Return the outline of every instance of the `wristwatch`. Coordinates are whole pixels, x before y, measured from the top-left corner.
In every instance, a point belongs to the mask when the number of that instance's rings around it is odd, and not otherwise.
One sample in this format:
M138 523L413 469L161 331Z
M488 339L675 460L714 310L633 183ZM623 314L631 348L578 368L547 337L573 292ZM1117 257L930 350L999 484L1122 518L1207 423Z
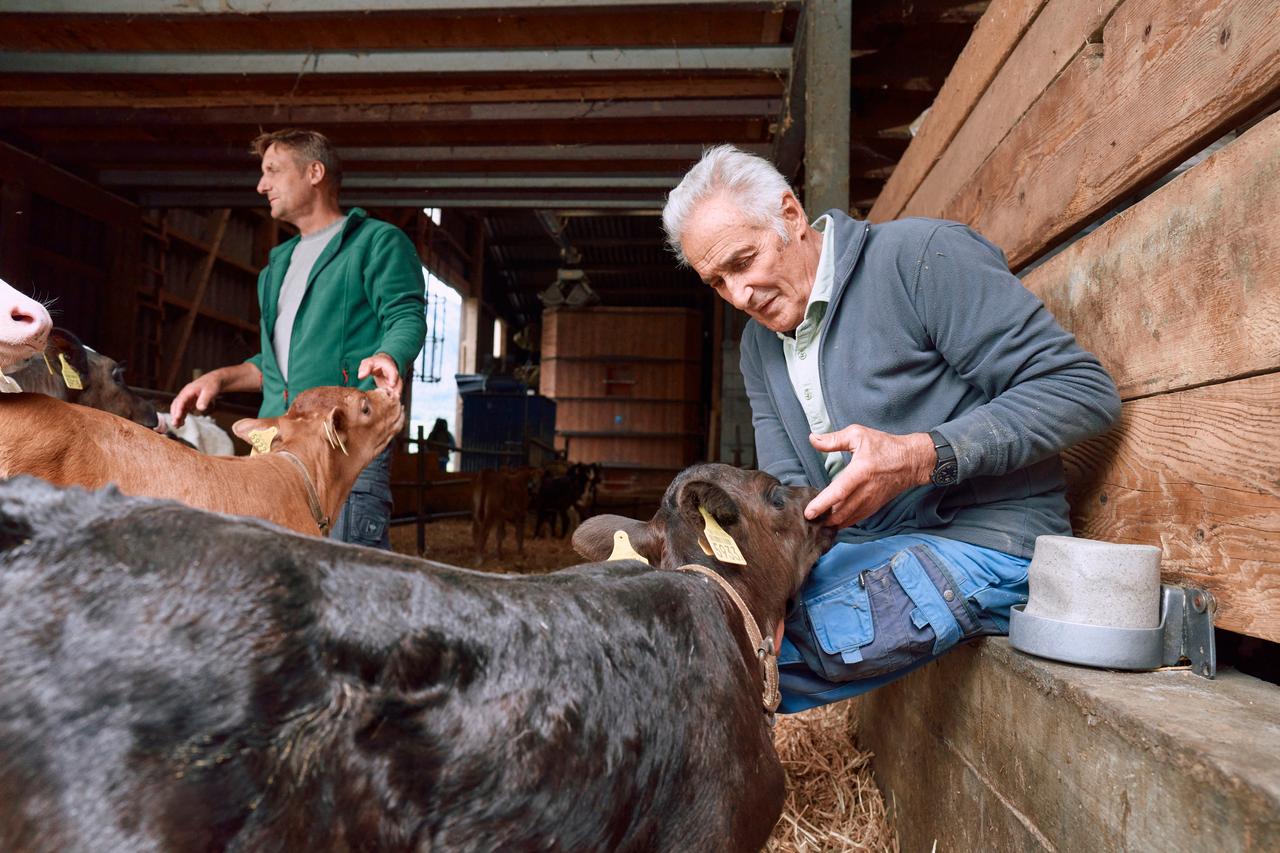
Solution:
M958 465L954 450L944 437L938 431L935 430L928 432L937 453L937 461L929 480L936 486L947 486L954 485L958 479Z

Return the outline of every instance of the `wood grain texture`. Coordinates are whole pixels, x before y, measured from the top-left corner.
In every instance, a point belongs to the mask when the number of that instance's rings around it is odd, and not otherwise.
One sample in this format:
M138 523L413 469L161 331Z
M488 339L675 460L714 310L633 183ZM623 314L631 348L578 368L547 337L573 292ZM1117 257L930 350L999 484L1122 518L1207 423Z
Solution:
M1082 51L1122 0L1050 0L1036 18L944 152L901 212L903 216L932 216L945 207L1068 63Z
M1280 369L1280 116L1273 115L1206 160L1026 275L1023 281L1088 350L1096 353L1115 379L1124 399Z
M1065 455L1075 532L1091 539L1160 545L1162 552L1162 573L1166 581L1204 587L1212 592L1218 603L1217 624L1225 629L1280 642L1280 430L1280 375L1273 374L1126 402L1120 423L1110 433L1075 447Z
M1004 248L1015 270L1098 215L1124 193L1158 176L1274 97L1280 88L1280 27L1275 26L1275 0L1127 0L1105 25L1102 45L1090 45L1075 58L997 148L960 193L940 212L943 217L969 223Z
M955 63L921 128L892 174L868 215L869 220L880 222L896 218L956 135L980 97L1044 5L1045 0L994 0L975 27L973 35Z

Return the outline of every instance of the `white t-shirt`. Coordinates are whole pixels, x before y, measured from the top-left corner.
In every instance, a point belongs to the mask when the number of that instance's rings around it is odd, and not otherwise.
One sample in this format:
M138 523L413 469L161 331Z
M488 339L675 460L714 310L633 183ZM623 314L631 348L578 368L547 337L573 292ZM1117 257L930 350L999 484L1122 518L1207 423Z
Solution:
M308 279L317 259L331 239L335 238L345 225L345 216L320 231L301 237L292 254L277 302L277 315L272 334L272 341L281 374L287 382L289 350L295 317L306 292Z

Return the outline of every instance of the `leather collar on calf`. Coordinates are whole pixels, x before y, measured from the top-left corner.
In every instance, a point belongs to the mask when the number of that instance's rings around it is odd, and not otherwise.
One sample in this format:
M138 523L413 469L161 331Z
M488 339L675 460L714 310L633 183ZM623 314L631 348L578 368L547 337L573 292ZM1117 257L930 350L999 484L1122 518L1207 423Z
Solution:
M331 519L323 512L314 482L302 461L289 451L280 450L275 453L288 459L299 471L302 475L311 512L322 536L327 536L331 526Z
M738 593L726 580L713 570L699 564L686 564L678 567L678 571L692 572L706 576L715 581L726 593L739 611L746 631L760 662L764 682L763 709L768 716L770 725L774 724L776 710L780 702L780 698L777 654L772 637L763 637L755 620L746 604Z

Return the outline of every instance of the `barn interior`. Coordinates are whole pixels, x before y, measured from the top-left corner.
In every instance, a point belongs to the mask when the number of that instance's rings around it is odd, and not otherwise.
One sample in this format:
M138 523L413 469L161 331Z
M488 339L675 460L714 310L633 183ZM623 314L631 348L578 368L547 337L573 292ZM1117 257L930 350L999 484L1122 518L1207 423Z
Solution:
M1063 849L1206 848L1249 849L1280 837L1280 783L1275 716L1280 607L1277 561L1278 263L1276 184L1280 169L1280 51L1273 0L544 0L3 0L0 4L0 278L53 303L55 321L126 365L129 384L160 404L200 371L243 360L261 348L256 281L271 248L291 235L254 191L259 166L248 145L259 132L301 126L326 132L344 157L343 201L401 227L459 315L453 332L441 297L428 297L428 338L411 393L417 402L461 376L446 413L458 448L446 473L434 469L416 423L400 442L396 517L407 522L467 514L467 478L478 468L562 455L603 465L602 505L642 515L674 472L694 460L757 463L736 345L747 318L719 300L665 248L659 215L666 194L707 146L729 142L775 161L812 215L834 206L877 222L913 214L966 221L1005 250L1012 270L1114 374L1125 408L1119 428L1064 455L1074 531L1091 539L1160 544L1164 581L1210 591L1221 671L1214 682L1174 667L1125 681L1114 673L1029 661L998 639L973 644L868 699L859 712L906 849ZM229 396L213 413L224 424L258 409L254 395Z
M128 365L127 381L163 400L201 371L242 360L260 349L255 281L270 249L291 232L268 216L248 142L261 131L307 126L331 137L343 158L342 202L400 226L413 240L426 269L460 296L461 327L450 336L431 328L417 378L438 381L446 361L465 376L508 376L557 402L555 447L580 461L605 463L615 493L650 492L698 458L753 464L749 414L737 372L736 341L746 318L721 302L665 248L659 215L666 194L706 146L728 142L775 160L810 210L869 210L986 7L987 2L878 0L866 3L729 0L539 0L406 2L17 0L0 8L0 276L28 292L56 299L57 322ZM472 469L514 460L494 453L513 439L495 420L532 418L523 404L495 409L492 399L482 415L449 417L462 456L451 467ZM223 401L225 418L253 409L257 401L248 396ZM480 394L516 387L491 381ZM543 332L560 315L554 342ZM596 317L569 321L575 308Z

